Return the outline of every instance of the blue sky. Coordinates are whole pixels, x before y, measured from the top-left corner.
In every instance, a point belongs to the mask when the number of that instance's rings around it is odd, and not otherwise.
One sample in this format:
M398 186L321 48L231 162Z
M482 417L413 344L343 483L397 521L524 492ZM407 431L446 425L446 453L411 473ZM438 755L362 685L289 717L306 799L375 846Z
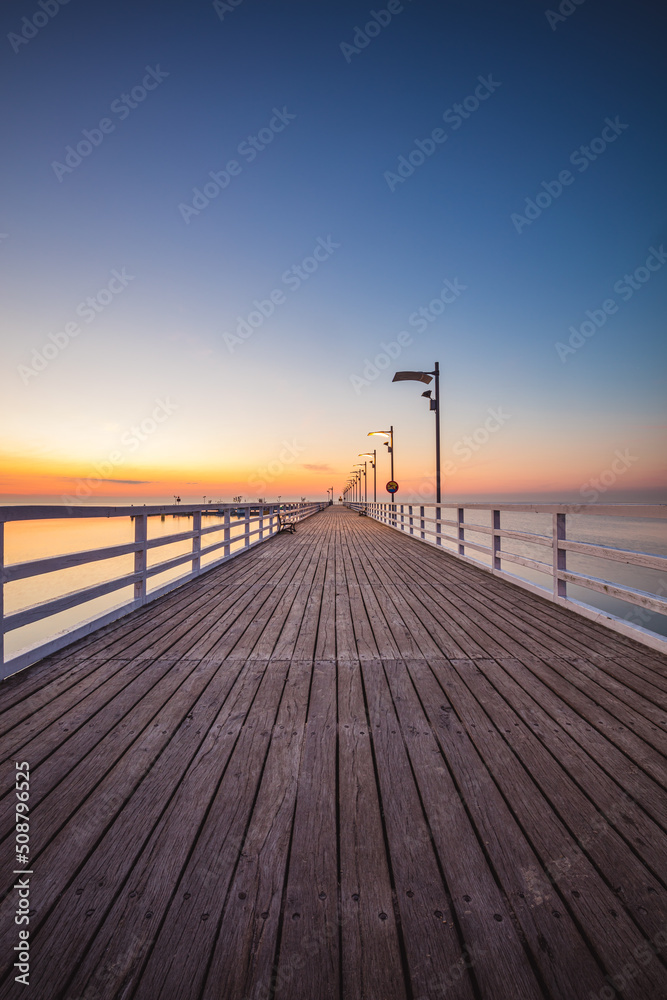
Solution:
M9 419L2 444L9 473L0 487L7 493L58 492L62 477L80 477L111 453L125 431L166 396L175 401L175 413L122 464L125 477L154 483L157 495L184 481L249 494L251 478L296 440L298 456L285 466L283 493L317 492L344 479L371 428L393 423L397 429L397 476L408 490L432 468L432 421L412 384L391 385L393 369L443 366L444 457L499 405L512 417L445 486L447 495L570 495L609 465L617 449L631 448L638 458L614 489L642 500L659 489L665 425L665 268L659 267L626 300L613 286L667 240L664 169L664 79L658 7L586 0L553 29L541 4L406 2L358 53L340 51L386 4L243 1L220 16L213 3L66 4L24 44L10 41L40 9L37 3L9 0L1 10L5 146L2 156L3 203L0 216L5 369L1 388ZM25 374L49 336L78 318L77 305L107 287L114 268L133 278L39 373ZM225 189L186 223L179 208L234 158L241 167ZM520 234L510 219L566 168L573 180ZM392 192L385 176L439 127L447 139ZM224 338L277 288L284 298L249 338L230 352ZM555 348L611 297L619 308L596 333L566 355ZM445 278L466 288L420 333L407 319L440 294ZM69 174L52 167L106 117L114 127ZM442 115L476 91L480 77L495 81L495 90L456 130ZM569 156L601 135L608 118L624 127L582 173ZM250 163L238 145L276 121L275 109L295 116ZM413 336L389 368L360 384L365 369L403 329ZM319 241L337 245L295 289L282 276L311 256ZM134 109L111 110L145 78L148 66L166 75Z

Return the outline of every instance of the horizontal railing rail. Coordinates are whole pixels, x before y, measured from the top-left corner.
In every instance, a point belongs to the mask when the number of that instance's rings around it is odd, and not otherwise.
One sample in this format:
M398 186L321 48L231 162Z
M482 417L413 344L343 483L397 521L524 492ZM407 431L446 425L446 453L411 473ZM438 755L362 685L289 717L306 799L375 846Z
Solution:
M621 549L606 545L567 539L567 516L576 514L644 519L667 519L667 504L587 504L583 505L468 503L428 503L348 502L347 506L411 536L523 587L657 649L667 652L667 638L652 630L574 598L568 592L568 583L635 605L645 611L667 615L667 556ZM567 566L567 552L662 572L666 575L654 593L573 570ZM503 513L546 514L552 517L550 535L500 525ZM539 586L510 571L505 564L520 566L548 575L551 586ZM512 552L502 548L504 538L539 547L530 555ZM465 518L471 512L489 512L491 524L478 524ZM466 537L466 532L489 537L489 545ZM489 566L467 552L482 553L489 559ZM456 518L443 516L443 511L456 510ZM545 559L537 557L543 550Z
M328 506L323 502L294 502L288 503L133 506L114 507L47 505L0 507L0 678L7 676L178 587L275 535L280 530L279 515L286 515L296 523ZM130 517L134 522L134 541L120 544L6 565L4 561L5 523L38 520L68 520L72 518L111 518ZM7 584L126 555L134 555L133 571L6 614L4 589ZM45 642L30 646L6 660L4 638L8 633L128 587L134 587L133 598L104 613L99 614ZM192 517L192 529L148 539L148 517ZM191 548L186 552L148 566L148 552L173 544L191 541ZM147 583L151 578L189 563L190 571L156 590L147 593ZM221 517L220 524L202 526L202 515ZM222 531L222 539L202 546L202 538ZM201 558L221 550L222 556L202 567Z

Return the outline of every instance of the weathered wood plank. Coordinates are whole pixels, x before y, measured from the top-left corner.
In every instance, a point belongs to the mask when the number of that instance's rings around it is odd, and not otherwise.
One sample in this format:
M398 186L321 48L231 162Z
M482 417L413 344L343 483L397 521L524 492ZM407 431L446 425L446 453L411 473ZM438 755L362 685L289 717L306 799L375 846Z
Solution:
M359 663L343 659L338 665L338 738L340 861L340 903L343 1000L406 1000L407 989L401 955L402 939L395 906L384 836L380 803L374 768L369 720L366 711Z

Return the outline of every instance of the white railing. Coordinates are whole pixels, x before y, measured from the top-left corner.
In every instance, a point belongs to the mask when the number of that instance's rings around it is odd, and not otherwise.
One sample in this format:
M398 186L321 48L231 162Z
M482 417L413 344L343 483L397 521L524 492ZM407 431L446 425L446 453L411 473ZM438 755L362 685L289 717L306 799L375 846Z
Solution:
M636 504L581 505L454 503L428 504L353 502L346 505L392 527L510 581L657 649L667 652L667 638L641 625L642 612L636 614L634 623L568 596L568 584L576 585L629 603L647 611L667 615L667 556L618 549L605 545L567 539L566 523L568 514L654 519L667 517L667 504L654 505ZM665 573L654 593L568 569L567 559L569 552ZM551 531L548 535L516 529L500 524L503 513L546 514L551 516ZM550 586L535 584L504 568L509 562L550 577ZM535 558L503 549L504 539L511 539L536 548L531 550ZM490 512L490 525L475 523L465 516L479 511ZM466 532L488 537L489 544L467 538ZM486 555L489 565L468 554L468 550ZM448 510L456 511L456 518L446 518L442 513Z
M91 506L0 506L0 678L7 676L195 578L276 534L279 530L279 514L299 521L321 510L327 503L304 502L276 504L187 505L103 507ZM105 518L130 517L134 522L134 541L127 543L8 565L4 564L4 526L7 522L80 518ZM130 554L135 555L133 572L43 602L8 614L4 612L5 585L16 581ZM8 633L129 586L134 586L134 598L45 642L22 651L5 662L3 637ZM148 538L148 518L167 515L192 517L192 529L155 538ZM154 548L191 540L190 551L149 566L148 555ZM147 594L148 579L190 562L190 572ZM220 524L202 527L202 514L221 516ZM223 556L202 567L201 558L221 549ZM222 531L222 540L202 545L208 535Z

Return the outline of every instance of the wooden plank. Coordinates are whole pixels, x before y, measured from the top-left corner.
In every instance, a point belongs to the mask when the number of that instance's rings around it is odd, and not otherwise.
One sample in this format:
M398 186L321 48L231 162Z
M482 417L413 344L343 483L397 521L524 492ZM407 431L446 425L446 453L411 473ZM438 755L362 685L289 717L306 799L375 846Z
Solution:
M599 672L593 664L571 663L565 664L556 657L549 660L552 669L557 670L572 686L577 688L648 744L664 756L667 751L667 721L664 713L649 704L646 700L609 680L604 686L598 682Z
M40 823L39 806L46 795L62 782L77 764L94 751L95 755L95 771L99 778L103 760L106 767L110 766L109 761L114 759L109 748L114 745L115 752L119 756L195 667L195 662L174 665L164 664L148 665L135 681L126 685L117 695L98 708L92 720L87 712L82 719L76 714L76 709L53 726L54 734L47 730L23 746L17 744L15 755L17 759L29 761L32 786L30 798L30 815ZM13 826L13 815L9 812L6 823L0 823L0 838L8 834ZM82 799L88 794L82 781L78 778L75 791ZM8 793L10 806L15 802L13 779ZM67 795L65 800L73 806L74 799ZM63 788L58 797L63 798Z
M397 909L401 923L404 945L413 993L418 997L430 995L443 980L451 980L451 997L472 999L474 993L469 965L465 963L464 947L451 909L450 894L440 872L430 835L381 664L376 661L361 661L361 665L370 723ZM461 968L462 976L454 980L452 972Z
M193 671L128 753L106 774L72 819L59 829L55 816L53 823L39 825L35 831L36 864L40 869L40 908L31 922L31 934L40 942L31 970L38 982L48 982L56 995L74 973L78 962L94 937L138 855L217 716L223 721L229 712L226 697L238 675L211 664L215 672L211 686L205 670ZM11 896L0 905L0 913L16 905ZM55 796L51 809L59 809ZM68 927L67 936L62 933L63 925Z
M315 659L330 661L336 659L336 579L335 575L336 555L336 533L332 529L329 535L329 542L322 594L322 602L318 622L315 649Z
M345 659L338 663L338 733L340 872L340 903L342 966L342 1000L407 1000L406 976L401 957L402 940L395 907L384 837L380 802L373 761L370 726L365 706L361 675L358 663Z
M282 911L280 943L275 972L275 1000L290 1000L294 997L316 997L322 1000L339 1000L340 974L339 930L336 760L337 728L336 663L314 663L311 690L289 857L289 866Z
M113 902L88 946L68 991L71 996L96 996L95 990L111 994L123 984L133 988L138 981L191 850L221 778L227 768L252 703L265 676L259 664L242 671L229 700L216 715L215 710L220 704L210 701L214 712L205 725L203 738L169 801L165 796L166 807L128 873L124 871L117 877ZM218 854L209 857L198 869L204 884L214 884L224 863ZM96 902L94 882L89 885L79 876L79 882L92 897L87 901L91 906ZM237 841L233 853L234 859L241 844ZM104 857L90 860L99 865ZM218 668L217 678L226 672Z
M531 967L523 935L516 929L514 916L499 888L441 751L421 706L404 663L400 661L384 661L384 668L403 736L428 822L428 826L451 897L454 917L463 939L463 955L474 968L475 979L481 994L499 1000L543 996L544 992Z
M609 975L614 975L619 965L633 960L633 949L643 947L646 940L628 916L620 900L604 882L582 849L568 831L540 789L541 770L535 766L535 776L523 768L499 731L462 681L457 670L444 672L440 665L435 665L436 675L505 797L510 801L512 808L541 860L542 867L558 876L550 880L549 886L557 881L562 901L585 929L586 935ZM639 970L627 990L627 996L641 1000L648 996L659 995L661 975L654 965ZM534 890L534 900L548 901L552 894L541 882L538 890ZM560 919L561 909L555 906L555 911Z
M302 661L294 661L291 667L258 794L240 857L227 896L216 943L201 1000L216 1000L220 997L238 997L258 995L272 983L280 923L289 921L301 923L300 911L287 911L284 897L285 881L304 735L312 666ZM299 948L292 956L291 968L297 972L306 961ZM286 962L283 966L284 983L289 984L291 979Z
M583 932L573 918L556 885L552 886L550 876L513 813L510 800L504 797L452 704L433 674L442 671L447 674L453 669L447 661L434 661L428 666L421 661L410 661L408 667L434 733L450 768L466 808L481 838L500 885L529 946L535 966L553 997L595 996L605 985L601 969Z
M289 665L273 661L265 671L259 691L237 740L221 781L214 793L209 809L189 853L166 912L154 926L154 934L159 931L133 997L155 1000L177 996L183 1000L200 997L215 944L226 896L242 851L246 851L245 838L271 743L280 732L277 718L283 695ZM182 819L175 813L173 820L177 830ZM136 925L141 925L141 912L135 917ZM175 834L173 829L167 840L167 846Z
M294 635L287 633L279 640L273 654L275 658L288 658L314 661L318 635L323 613L324 601L324 592L329 554L331 546L329 532L325 537L317 568L310 591L305 604L302 620L298 632Z
M592 759L620 786L619 803L630 797L640 803L642 807L663 829L667 831L667 802L663 793L663 786L640 770L630 759L568 705L521 662L506 658L502 663L503 670L517 681L525 691L529 693L560 729L565 730Z
M339 527L336 538L336 555L334 567L336 601L335 608L336 656L338 660L359 659L359 650L357 644L357 635L361 636L364 655L372 654L373 647L377 651L369 624L365 616L355 623L352 615L345 563L342 550L341 530Z
M294 575L287 584L256 644L249 655L253 658L266 659L273 657L277 659L289 658L289 653L286 657L280 655L276 646L282 638L290 651L300 627L303 616L303 612L317 568L323 539L321 534L314 539L310 538L305 542L301 538L299 547L304 549L304 555Z
M541 703L541 686L534 682L528 690L521 686L509 672L507 660L500 664L490 661L475 661L475 665L501 694L531 732L547 747L555 759L571 775L602 815L591 818L596 830L608 823L615 827L637 854L652 870L653 875L663 879L667 869L667 840L664 830L647 816L640 800L639 804L629 797L617 783L575 740L571 725L557 725ZM605 740L603 760L609 765L609 751L614 751ZM664 790L656 788L655 792L667 807L667 799ZM633 793L637 795L636 784Z
M497 692L483 673L474 664L461 662L454 666L504 737L549 802L552 809L580 846L584 845L585 853L609 887L613 887L616 900L611 895L612 907L621 903L648 938L655 936L667 922L667 892L610 824L600 825L600 813L590 799L567 774L561 762L556 760L532 731ZM664 834L659 830L663 851L667 845ZM624 917L619 913L615 919L620 926ZM587 770L584 763L582 774Z
M433 581L422 588L412 574L407 572L401 561L382 543L375 546L377 553L369 555L377 574L379 591L387 593L410 622L412 631L425 656L469 656L488 655L489 643L499 652L505 652L504 648L494 645L495 640L487 634L473 629L469 618L458 613L451 602L442 600L434 594ZM386 557L380 562L378 557L382 555ZM391 576L386 568L391 566Z
M664 783L665 773L665 761L661 754L643 740L563 675L563 671L554 666L560 662L554 657L550 664L535 658L520 658L523 663L548 687L592 727L629 757L634 763L659 784Z

